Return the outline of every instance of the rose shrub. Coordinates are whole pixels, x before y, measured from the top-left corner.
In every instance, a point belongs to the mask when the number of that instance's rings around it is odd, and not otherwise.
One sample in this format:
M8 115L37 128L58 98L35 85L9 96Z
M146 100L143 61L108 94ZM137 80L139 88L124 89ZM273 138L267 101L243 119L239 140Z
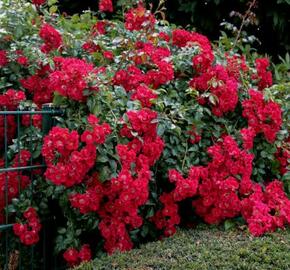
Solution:
M72 266L89 260L103 250L111 254L116 250L125 251L143 242L174 234L178 224L193 225L201 220L211 224L245 223L253 235L258 236L290 224L290 201L285 192L289 192L289 176L287 169L289 154L289 134L286 120L289 103L279 101L278 95L271 91L272 80L268 58L249 59L235 51L224 51L223 47L211 44L207 37L189 30L177 29L158 19L140 2L124 13L124 21L104 19L104 12L113 12L112 2L108 0L99 2L99 18L89 11L69 17L58 15L54 1L13 1L13 9L4 0L1 20L0 75L1 88L0 105L9 109L28 106L40 109L43 104L50 102L65 109L64 115L57 118L58 125L52 128L41 144L41 119L33 118L33 127L26 128L30 120L23 117L21 152L17 152L15 136L16 119L8 119L9 158L13 165L20 158L16 155L25 155L23 162L39 163L41 152L48 168L43 173L34 171L31 183L23 174L21 193L15 187L9 196L10 206L5 209L4 173L0 174L0 219L6 209L17 222L13 228L21 243L31 245L38 241L42 219L48 216L55 216L58 234L55 240L55 250ZM25 137L32 134L37 137L31 154ZM14 186L13 173L8 173L9 190ZM0 118L1 149L3 142L3 118Z

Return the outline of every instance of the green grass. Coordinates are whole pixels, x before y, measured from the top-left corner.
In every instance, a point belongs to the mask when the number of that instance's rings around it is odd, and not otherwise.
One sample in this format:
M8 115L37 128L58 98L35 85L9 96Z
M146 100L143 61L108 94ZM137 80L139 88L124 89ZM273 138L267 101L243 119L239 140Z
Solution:
M269 270L290 270L290 230L282 231L256 238L252 237L248 233L240 231L223 231L216 228L200 227L199 228L190 230L179 230L175 236L157 242L149 243L129 252L123 253L117 253L111 256L105 256L92 262L80 266L77 270L112 270L116 269L129 270L165 270L169 269L192 270L212 270L216 269L237 270Z

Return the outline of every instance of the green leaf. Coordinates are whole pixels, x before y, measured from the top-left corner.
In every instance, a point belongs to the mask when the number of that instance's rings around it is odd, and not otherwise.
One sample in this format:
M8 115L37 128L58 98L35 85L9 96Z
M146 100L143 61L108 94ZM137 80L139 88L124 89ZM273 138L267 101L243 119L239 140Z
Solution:
M108 161L108 157L106 156L99 156L97 160L98 160L98 162L104 163Z
M159 124L158 127L157 132L159 136L162 136L164 134L165 130L165 126L163 124Z
M57 3L58 3L58 0L48 0L47 4L49 5L47 6L52 6Z
M153 217L154 213L154 209L152 208L150 208L147 212L146 218L148 218Z
M56 5L54 5L49 8L49 12L52 14L57 12L58 8Z
M53 104L57 106L62 105L65 103L66 98L62 96L56 92L54 93Z
M224 224L224 229L227 231L235 227L236 223L235 225L235 222L232 220L229 219L225 221Z
M66 233L66 229L64 228L59 228L58 231L59 234L65 234Z
M148 234L149 230L149 226L148 225L144 225L142 228L141 232L141 236L145 238Z

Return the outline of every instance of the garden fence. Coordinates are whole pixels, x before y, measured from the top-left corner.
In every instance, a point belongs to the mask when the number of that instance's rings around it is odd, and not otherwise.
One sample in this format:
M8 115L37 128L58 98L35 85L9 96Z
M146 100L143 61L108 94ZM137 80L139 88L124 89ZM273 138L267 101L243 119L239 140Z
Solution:
M2 190L0 190L0 211L2 211L0 219L0 270L33 269L62 269L53 253L53 247L51 231L53 224L53 217L41 221L42 225L42 229L40 235L40 240L37 245L26 247L17 242L13 232L13 224L12 220L16 220L14 216L8 213L7 209L12 205L8 195L9 191L9 172L16 172L18 176L18 194L21 194L21 188L19 179L19 175L27 175L30 179L30 184L31 194L33 194L34 185L36 176L42 173L45 166L43 159L38 152L37 163L32 154L27 166L21 166L20 159L18 163L19 166L13 166L9 165L11 158L11 151L16 154L24 148L32 153L35 151L35 143L38 142L38 146L41 150L42 139L56 123L56 117L64 112L60 109L54 108L49 104L45 104L42 109L37 111L31 108L22 110L19 109L15 111L4 110L0 111L0 129L2 140L0 145L2 164L0 167L0 185L2 180ZM38 135L34 131L36 130L33 124L33 120L36 115L42 116L42 128L38 130ZM9 134L11 127L11 119L14 126L13 139L9 138ZM25 136L26 145L23 145L23 136ZM24 118L26 121L26 126L22 125Z

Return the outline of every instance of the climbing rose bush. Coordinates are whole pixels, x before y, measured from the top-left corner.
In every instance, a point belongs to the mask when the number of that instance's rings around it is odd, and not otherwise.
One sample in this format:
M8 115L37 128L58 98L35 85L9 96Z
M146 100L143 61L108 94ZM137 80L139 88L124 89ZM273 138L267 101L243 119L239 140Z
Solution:
M42 140L41 117L36 115L31 118L23 116L18 120L13 116L7 118L9 151L7 163L12 166L40 164L43 158L46 164L45 171L33 170L31 174L10 172L0 174L0 221L4 224L6 212L14 222L15 240L27 246L34 245L40 240L42 227L49 216L54 217L55 253L71 267L93 258L102 251L109 253L129 250L141 243L174 234L178 225L194 226L197 222L230 226L246 225L250 233L257 237L290 224L288 186L289 134L285 117L287 110L271 91L272 79L269 60L263 57L253 58L231 51L225 52L223 48L212 44L206 37L196 32L173 27L160 20L140 2L125 10L124 21L104 19L106 14L114 11L112 0L99 1L99 18L88 12L72 16L61 16L56 13L57 7L40 0L16 8L13 16L6 13L6 21L0 21L5 31L1 32L0 59L1 92L0 97L1 109L16 110L31 107L38 111L46 102L63 109L64 113L56 118L57 123ZM16 15L22 23L17 31L8 27ZM0 141L2 150L4 139L4 118L0 115ZM22 142L16 141L17 121L21 122ZM10 207L5 208L5 188L7 184ZM4 167L4 156L1 155L0 166ZM34 138L32 143L26 138Z

